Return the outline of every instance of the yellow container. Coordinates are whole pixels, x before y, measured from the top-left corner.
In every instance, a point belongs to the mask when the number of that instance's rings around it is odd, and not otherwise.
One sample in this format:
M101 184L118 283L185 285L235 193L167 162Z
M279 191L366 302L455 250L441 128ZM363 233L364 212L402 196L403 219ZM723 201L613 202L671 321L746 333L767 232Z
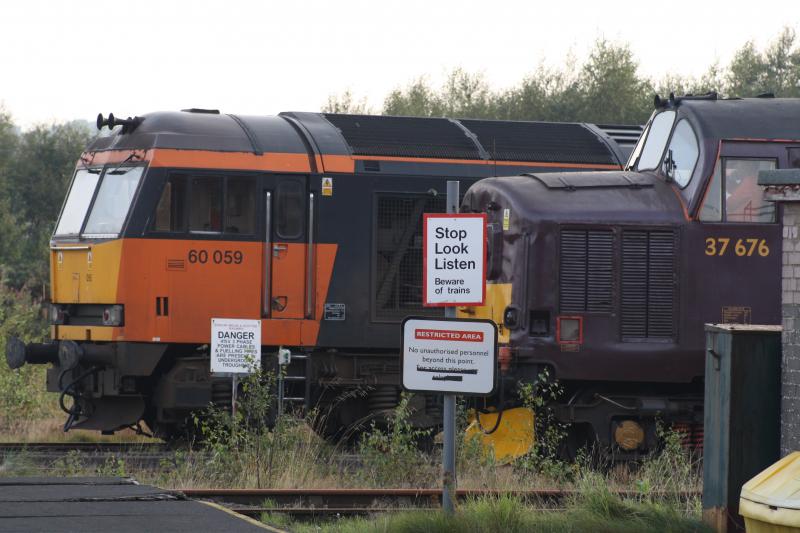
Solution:
M741 490L739 512L745 518L746 532L751 533L800 533L800 452L796 451L770 466L746 483Z

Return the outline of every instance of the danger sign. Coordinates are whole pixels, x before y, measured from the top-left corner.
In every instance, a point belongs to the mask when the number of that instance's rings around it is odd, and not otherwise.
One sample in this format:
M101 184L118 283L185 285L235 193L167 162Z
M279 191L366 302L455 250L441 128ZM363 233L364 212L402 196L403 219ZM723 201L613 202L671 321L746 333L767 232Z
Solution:
M261 362L261 320L212 318L211 327L211 357L210 370L212 374L246 374L254 372Z
M424 214L423 246L424 268L424 306L448 306L483 305L485 298L486 244L486 214Z
M495 383L497 330L495 324L489 320L449 319L407 318L403 323L402 348L403 385L407 390L425 392L440 392L460 394L488 395L493 392Z

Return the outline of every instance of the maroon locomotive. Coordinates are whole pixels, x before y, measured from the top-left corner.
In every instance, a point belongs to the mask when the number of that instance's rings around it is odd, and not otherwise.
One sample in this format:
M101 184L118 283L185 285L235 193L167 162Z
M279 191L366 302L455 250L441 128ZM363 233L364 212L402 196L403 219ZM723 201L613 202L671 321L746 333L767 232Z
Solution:
M512 390L518 380L534 380L546 367L566 390L555 406L557 418L571 425L570 444L596 441L633 454L654 445L656 420L679 425L701 446L704 355L704 322L780 324L781 236L775 205L766 201L756 182L758 171L800 165L800 100L771 98L723 99L714 94L656 99L656 108L624 171L532 174L485 179L472 186L464 199L463 210L488 213L490 238L488 308L472 310L472 314L495 316L511 354L504 380L505 398L513 398Z

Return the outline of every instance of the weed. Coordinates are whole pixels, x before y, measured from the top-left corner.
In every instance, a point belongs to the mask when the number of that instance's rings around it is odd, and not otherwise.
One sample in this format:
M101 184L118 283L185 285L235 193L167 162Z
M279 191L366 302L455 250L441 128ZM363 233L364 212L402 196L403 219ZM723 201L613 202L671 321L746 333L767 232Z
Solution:
M106 459L103 464L98 467L95 474L102 476L117 477L127 477L126 464L124 458L116 456L111 456Z
M536 380L531 383L519 383L518 388L519 397L524 407L531 409L534 414L534 429L536 438L530 451L524 456L515 462L515 467L530 471L542 473L552 478L563 479L571 477L575 470L560 458L560 451L567 433L567 426L557 420L550 404L562 396L564 392L563 387L555 380L551 379L549 371L546 367L538 375Z
M359 441L358 450L363 459L364 467L359 471L368 485L419 486L418 483L430 483L430 470L423 467L430 464L430 460L419 448L420 441L430 436L432 430L422 430L413 428L410 422L410 414L409 403L412 396L404 392L398 405L388 418L386 429L382 429L373 421L369 429Z
M53 474L59 476L67 477L76 476L86 471L86 469L81 452L77 450L69 450L65 455L54 462L52 466Z

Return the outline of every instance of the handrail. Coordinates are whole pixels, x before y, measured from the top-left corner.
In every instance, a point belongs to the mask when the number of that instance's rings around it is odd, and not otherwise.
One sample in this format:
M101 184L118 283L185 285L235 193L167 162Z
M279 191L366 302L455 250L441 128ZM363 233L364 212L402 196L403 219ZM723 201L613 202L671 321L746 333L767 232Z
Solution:
M264 266L263 271L264 277L262 285L262 317L267 318L270 316L271 306L271 265L272 257L271 234L271 212L272 202L271 191L266 191L265 200L265 233L263 253Z
M314 293L315 289L314 282L314 194L312 191L309 195L308 239L307 250L306 275L306 310L305 314L306 318L314 318Z

